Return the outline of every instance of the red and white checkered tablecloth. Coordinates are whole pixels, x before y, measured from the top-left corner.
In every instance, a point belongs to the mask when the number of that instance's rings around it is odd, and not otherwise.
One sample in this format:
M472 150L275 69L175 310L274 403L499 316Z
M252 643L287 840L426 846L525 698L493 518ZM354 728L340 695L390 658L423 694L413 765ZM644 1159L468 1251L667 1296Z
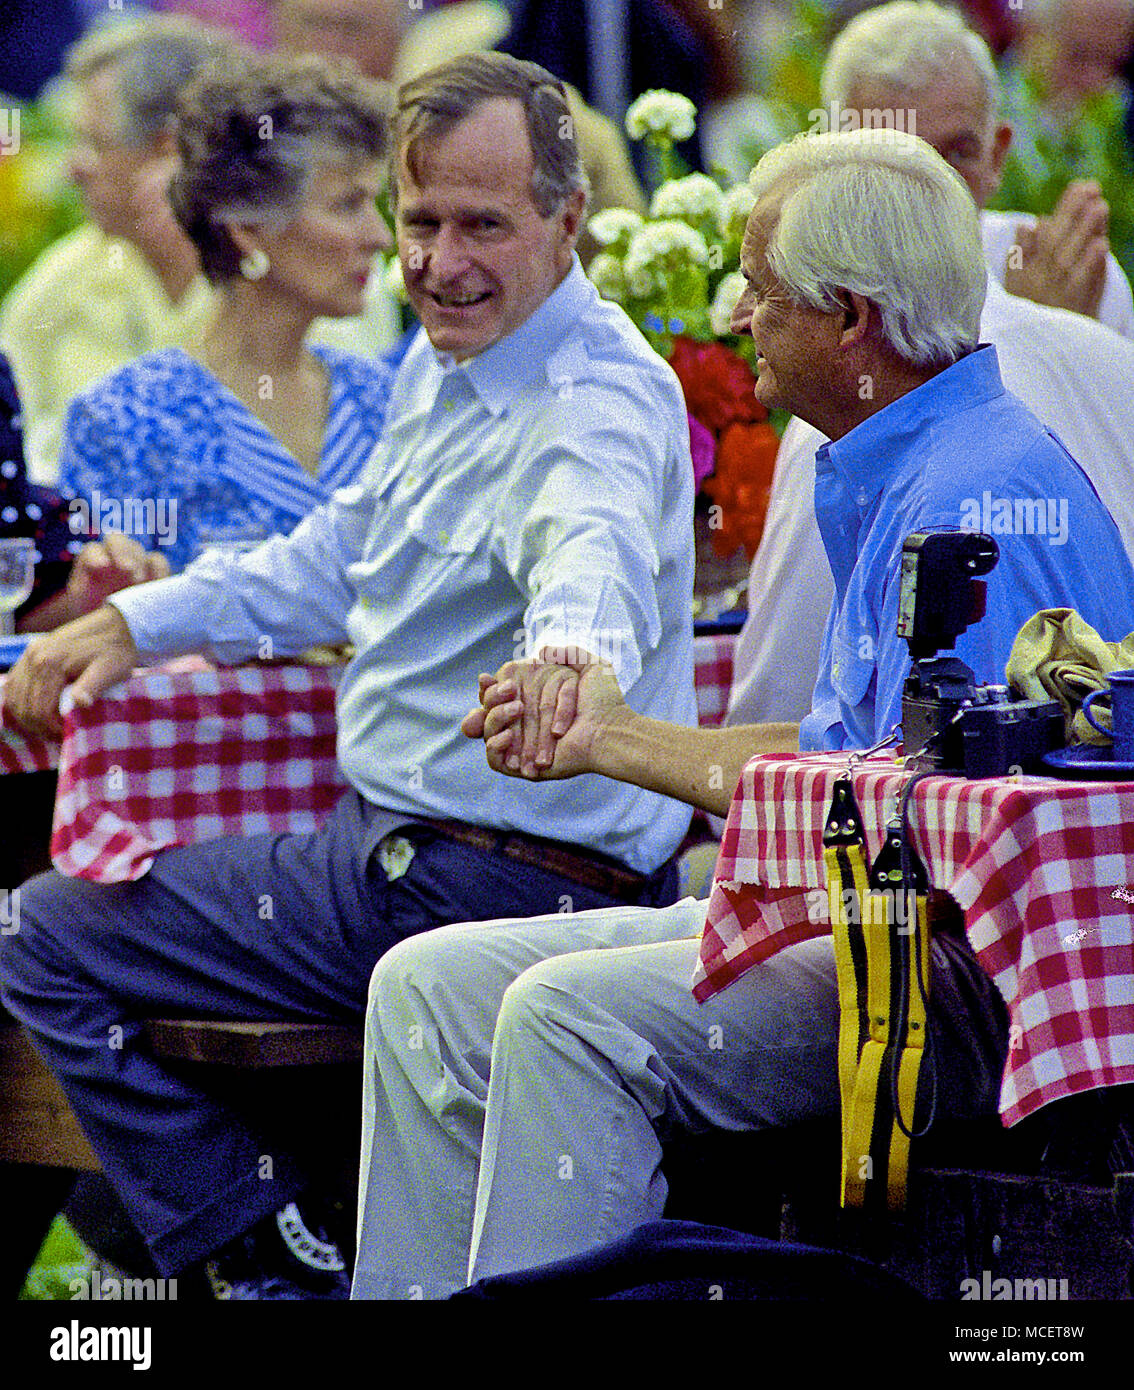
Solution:
M1013 1031L999 1107L1005 1124L1013 1124L1047 1103L1098 1086L1134 1083L1134 783L1067 782L1035 777L973 781L945 776L924 779L913 791L912 837L936 887L948 889L964 911L969 941L1008 1003ZM760 755L746 765L731 806L710 900L693 993L702 1000L720 991L753 965L791 944L830 931L821 829L835 781L847 766L847 754ZM866 824L868 854L875 855L909 774L885 755L865 761L853 774L854 789Z
M56 767L59 760L59 745L23 731L6 720L3 708L3 691L7 676L0 673L0 774L46 771Z
M733 634L695 636L694 641L694 679L699 725L703 727L714 727L721 724L726 713L733 675L733 658L737 637Z
M137 674L85 709L71 707L68 694L63 700L64 732L51 850L54 863L62 873L102 883L140 878L160 849L230 835L248 835L272 831L308 832L318 827L345 786L336 763L335 687L342 669L298 665L245 667Z
M313 830L345 786L335 759L334 693L342 668L314 666L256 666L214 669L191 657L152 672L140 672L86 709L74 709L65 693L63 748L0 726L0 755L4 772L60 767L52 846L54 864L66 874L104 883L140 878L161 849L231 834ZM718 723L726 708L731 676L732 636L713 636L695 640L696 689L703 722Z

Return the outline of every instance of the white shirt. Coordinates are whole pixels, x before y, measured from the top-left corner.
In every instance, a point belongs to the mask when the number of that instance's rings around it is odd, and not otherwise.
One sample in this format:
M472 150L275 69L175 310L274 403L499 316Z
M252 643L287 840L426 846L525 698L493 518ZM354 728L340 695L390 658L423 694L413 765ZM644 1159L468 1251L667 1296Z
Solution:
M1128 554L1134 557L1134 344L1091 319L1009 295L990 277L981 326L982 339L997 346L1003 382L1058 436L1085 471L1117 523ZM738 640L727 723L799 721L810 711L828 612L834 596L834 583L814 513L815 452L826 441L820 431L796 418L786 428L778 455L764 533L750 572L747 620Z

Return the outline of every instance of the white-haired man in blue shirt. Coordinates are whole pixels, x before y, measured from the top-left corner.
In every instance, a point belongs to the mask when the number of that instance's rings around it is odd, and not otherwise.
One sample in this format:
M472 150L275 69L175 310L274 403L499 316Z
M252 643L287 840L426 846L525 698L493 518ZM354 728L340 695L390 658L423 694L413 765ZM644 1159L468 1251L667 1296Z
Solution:
M609 662L639 707L681 725L696 722L692 680L692 475L686 414L676 378L617 307L599 299L574 254L587 192L562 86L541 68L493 53L457 59L401 88L395 121L397 237L408 293L423 326L393 386L384 434L358 485L234 565L204 561L33 644L7 682L6 709L28 727L55 732L63 685L87 702L143 660L197 650L230 662L255 658L266 635L276 656L300 652L315 642L352 643L357 651L338 688L339 762L351 787L318 835L227 839L163 853L140 882L106 888L49 874L24 888L20 932L3 938L2 996L58 1075L91 1141L164 1275L210 1258L216 1287L233 1298L345 1296L343 1259L290 1205L305 1183L300 1170L185 1077L161 1066L140 1045L142 1018L166 1007L218 1016L360 1019L373 961L399 939L445 922L622 902L671 903L676 896L674 853L688 824L688 809L641 788L512 786L495 777L458 727L482 672L523 653L588 653ZM579 673L545 659L538 680L550 706L570 700ZM273 1181L259 1180L263 1153L275 1152ZM272 930L266 932L256 904L271 896Z
M957 643L980 682L1001 681L1014 634L1040 607L1070 605L1105 633L1124 635L1134 624L1134 573L1114 523L1076 462L1000 382L995 348L977 343L986 276L974 203L958 177L926 143L887 130L803 137L768 154L752 175L757 197L740 256L747 285L732 326L751 333L759 350L757 398L804 417L832 441L818 453L815 503L836 586L812 708L802 723L684 730L632 709L601 662L582 666L571 709L539 708L539 686L526 662L503 668L464 724L498 770L534 780L598 773L724 814L744 763L757 752L865 748L889 732L899 716L909 651L896 633L901 544L908 533L971 521L972 497L1058 502L1055 534L999 535L1001 563L989 578L987 616ZM353 1297L442 1297L465 1282L579 1255L662 1215L666 1196L660 1142L682 1131L758 1129L837 1114L838 997L830 938L784 948L702 1004L691 992L706 904L691 901L649 913L630 907L557 918L451 926L397 946L376 965L368 1013L359 1253ZM935 939L931 969L938 1114L963 1117L994 1113L1008 1037L1004 1004L964 941Z

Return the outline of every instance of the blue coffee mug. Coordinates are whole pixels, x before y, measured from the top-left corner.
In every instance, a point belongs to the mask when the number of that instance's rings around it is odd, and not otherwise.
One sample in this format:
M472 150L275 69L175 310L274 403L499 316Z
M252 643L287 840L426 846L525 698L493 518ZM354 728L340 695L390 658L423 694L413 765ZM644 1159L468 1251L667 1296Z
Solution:
M1129 763L1134 762L1134 668L1112 671L1108 676L1109 688L1091 692L1080 707L1086 719L1099 732L1109 736L1112 732L1099 724L1090 712L1090 705L1097 699L1108 694L1111 698L1114 752L1114 761Z

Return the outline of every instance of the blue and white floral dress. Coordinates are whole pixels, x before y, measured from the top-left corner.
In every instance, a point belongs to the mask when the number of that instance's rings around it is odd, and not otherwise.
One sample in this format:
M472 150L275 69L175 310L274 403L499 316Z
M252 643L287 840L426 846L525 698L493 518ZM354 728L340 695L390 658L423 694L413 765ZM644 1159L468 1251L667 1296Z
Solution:
M311 476L248 408L210 372L178 347L148 354L99 381L74 399L68 411L60 462L60 489L85 502L92 533L114 529L134 536L145 548L163 553L176 573L220 532L257 538L290 533L306 514L357 477L381 434L394 372L387 364L316 345L311 350L327 368L330 384L328 419L317 476Z

